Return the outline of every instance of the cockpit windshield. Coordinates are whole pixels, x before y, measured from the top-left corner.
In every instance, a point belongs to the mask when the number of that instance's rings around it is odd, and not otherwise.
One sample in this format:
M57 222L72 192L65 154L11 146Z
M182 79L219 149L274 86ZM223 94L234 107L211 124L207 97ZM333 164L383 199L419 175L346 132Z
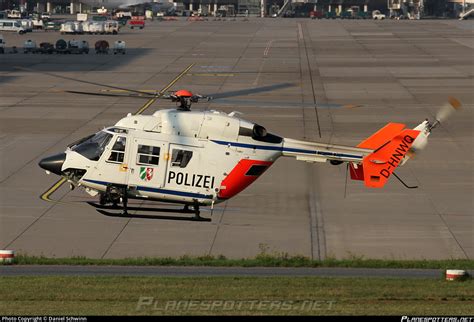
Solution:
M94 161L98 161L103 153L107 145L110 141L113 135L110 133L103 131L101 131L91 136L85 137L84 139L80 140L71 147L71 151L72 150L80 154L90 160Z

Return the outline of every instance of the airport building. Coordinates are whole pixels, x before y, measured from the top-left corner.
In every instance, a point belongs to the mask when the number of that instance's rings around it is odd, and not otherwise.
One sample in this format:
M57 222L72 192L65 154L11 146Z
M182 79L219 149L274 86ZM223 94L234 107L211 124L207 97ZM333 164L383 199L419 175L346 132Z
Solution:
M213 16L222 8L226 9L231 8L232 14L259 16L273 16L308 17L311 11L317 11L323 13L329 12L339 15L346 10L350 9L369 13L374 10L379 10L383 13L395 16L413 14L420 16L426 15L433 16L458 16L460 12L472 6L474 0L184 0L180 1L164 0L154 0L154 2L161 2L166 1L182 3L188 12L201 10ZM25 9L31 11L45 11L55 13L66 13L89 12L103 6L112 7L116 2L117 6L127 4L134 5L144 1L137 0L20 0L0 0L0 10L11 9ZM141 10L138 5L136 10Z

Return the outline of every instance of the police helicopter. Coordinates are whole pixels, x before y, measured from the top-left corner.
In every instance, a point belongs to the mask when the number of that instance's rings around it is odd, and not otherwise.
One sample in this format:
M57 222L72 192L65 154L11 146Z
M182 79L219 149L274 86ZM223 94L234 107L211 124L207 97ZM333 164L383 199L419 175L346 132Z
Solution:
M148 200L184 205L176 212L193 214L200 219L200 206L213 206L237 195L256 180L275 162L281 157L290 157L307 163L328 162L333 165L346 163L352 180L361 180L368 188L382 188L393 173L407 188L415 188L405 184L393 171L402 165L417 152L425 148L432 130L444 121L451 112L461 107L461 102L451 97L447 104L439 110L434 121L425 120L413 129L406 128L405 124L389 123L356 146L337 145L286 138L270 132L264 126L240 118L236 112L226 113L214 110L191 110L192 104L204 100L212 100L212 96L197 95L187 90L179 90L167 95L117 87L74 79L73 80L106 87L125 92L126 94L65 91L76 94L134 97L150 99L168 99L177 103L177 108L159 110L150 115L129 114L113 125L69 145L64 152L44 158L39 163L40 167L65 179L74 187L83 187L88 194L94 197L99 195L99 207L111 207L123 211L122 215L128 215L128 199ZM51 74L56 77L71 79L60 75ZM270 86L259 91L271 90Z

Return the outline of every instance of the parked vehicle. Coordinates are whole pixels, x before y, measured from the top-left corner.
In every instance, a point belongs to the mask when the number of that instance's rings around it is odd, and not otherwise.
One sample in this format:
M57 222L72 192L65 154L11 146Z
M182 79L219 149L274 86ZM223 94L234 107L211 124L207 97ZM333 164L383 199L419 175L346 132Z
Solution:
M72 22L66 22L61 24L60 31L61 34L74 34L75 32L75 24Z
M386 17L386 15L381 13L379 10L374 10L372 13L372 18L375 20L384 20Z
M82 34L83 32L82 22L78 21L74 21L74 23L73 21L74 25L75 33L77 34Z
M40 43L39 47L38 52L42 54L51 54L55 52L55 49L53 44L46 42L42 42L44 43Z
M330 19L336 19L337 17L336 13L334 12L326 12L325 14L325 18Z
M68 53L77 54L88 54L89 52L89 44L87 41L83 40L79 41L80 40L73 40L75 39L68 41Z
M0 34L0 54L4 54L5 50L5 41L2 34L1 36Z
M18 21L20 21L21 25L27 33L28 32L32 32L34 27L33 21L29 19L22 19Z
M340 18L343 19L352 19L353 17L353 11L350 9L347 10L340 13Z
M66 54L70 53L68 49L68 44L64 39L60 39L56 42L55 47L56 54L57 53L62 54Z
M126 52L126 43L124 41L120 40L116 41L115 40L113 51L114 55L117 54L125 54Z
M38 18L35 18L31 20L33 24L33 28L36 29L44 29L44 22L43 20Z
M45 26L44 28L47 32L47 30L57 31L61 29L61 27L62 23L58 21L48 21Z
M310 18L313 19L320 19L324 17L324 15L322 11L311 11L310 14Z
M85 21L81 23L83 24L82 25L83 33L87 34L90 33L90 25L93 23L89 21Z
M38 49L37 46L36 42L32 40L26 40L24 44L24 54L31 53L36 53Z
M18 10L10 10L12 11L7 11L7 14L8 18L13 19L20 19L21 17L21 12Z
M60 30L61 34L82 34L83 32L83 26L82 22L78 21L69 21L71 22L66 22L61 24Z
M47 12L43 12L42 14L41 12L41 19L51 19L51 13Z
M143 29L145 26L145 21L143 20L133 20L133 19L128 21L129 27L132 29L136 28Z
M90 22L88 28L90 34L104 34L105 32L105 28L104 23L100 22Z
M22 26L19 20L12 20L6 19L4 20L0 20L0 31L9 31L16 32L20 34L24 34L26 32L24 28Z
M96 54L108 54L109 47L109 43L107 41L103 40L100 40L95 43L95 48Z
M109 20L104 23L104 29L105 33L110 34L117 34L119 30L119 24L117 21L111 20Z

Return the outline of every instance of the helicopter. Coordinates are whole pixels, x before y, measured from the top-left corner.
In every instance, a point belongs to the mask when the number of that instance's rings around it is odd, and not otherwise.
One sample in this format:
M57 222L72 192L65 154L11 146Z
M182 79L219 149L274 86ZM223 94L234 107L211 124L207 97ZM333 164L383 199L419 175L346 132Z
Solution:
M39 166L50 173L63 177L69 182L72 188L81 187L92 197L100 196L98 208L111 206L122 211L122 215L128 215L128 200L133 199L179 204L184 207L175 212L192 213L200 219L200 207L210 207L234 197L254 182L281 157L291 157L297 160L312 163L329 163L334 166L346 163L351 179L363 181L367 188L383 188L392 174L408 188L417 188L406 185L394 172L396 168L403 165L418 152L425 148L432 130L439 126L453 111L461 108L461 103L451 96L446 104L440 109L433 121L425 120L411 130L401 123L389 123L356 146L348 146L297 140L280 136L270 132L263 126L239 117L237 112L226 113L215 110L191 110L192 103L214 100L212 96L199 95L187 90L179 90L166 95L73 79L80 82L108 87L127 94L66 91L75 94L132 97L150 99L167 99L177 103L177 108L158 110L151 115L129 114L113 125L68 145L65 151L40 160ZM250 91L264 91L287 86L281 84ZM71 79L57 74L50 74L56 77Z

